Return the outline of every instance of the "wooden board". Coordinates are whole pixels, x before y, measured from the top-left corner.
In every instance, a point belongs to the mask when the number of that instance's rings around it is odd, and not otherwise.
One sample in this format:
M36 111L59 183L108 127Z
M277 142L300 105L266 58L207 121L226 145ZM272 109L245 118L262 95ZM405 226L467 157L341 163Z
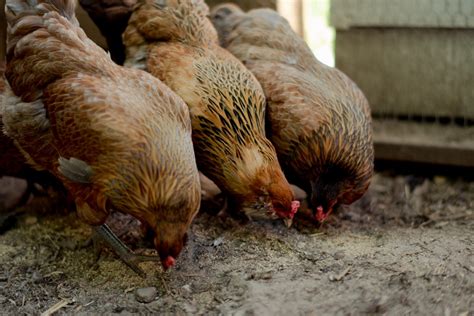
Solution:
M366 94L374 113L382 114L462 117L474 119L474 29L366 28L353 28L345 31L338 30L336 34L336 66L354 80Z
M452 125L442 125L434 123L421 123L391 120L380 120L376 119L373 124L374 128L374 135L375 155L376 159L426 163L458 166L465 167L474 167L474 127L463 127Z
M474 28L474 0L331 0L331 24L337 29L346 29L356 27L414 27L443 28Z
M235 1L229 0L205 0L205 1L209 6L211 8L216 5L218 4L232 2L238 5L245 11L251 10L252 9L266 7L274 9L276 9L277 5L277 0L233 0Z

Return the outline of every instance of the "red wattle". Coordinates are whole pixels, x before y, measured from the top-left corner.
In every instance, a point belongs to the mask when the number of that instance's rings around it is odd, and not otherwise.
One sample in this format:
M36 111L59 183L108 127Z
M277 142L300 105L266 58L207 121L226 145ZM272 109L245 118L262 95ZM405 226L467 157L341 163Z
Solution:
M297 200L291 202L291 213L292 215L296 214L300 206L300 202Z
M327 218L327 214L325 214L322 206L318 206L316 209L316 220L320 221L318 222L322 222Z

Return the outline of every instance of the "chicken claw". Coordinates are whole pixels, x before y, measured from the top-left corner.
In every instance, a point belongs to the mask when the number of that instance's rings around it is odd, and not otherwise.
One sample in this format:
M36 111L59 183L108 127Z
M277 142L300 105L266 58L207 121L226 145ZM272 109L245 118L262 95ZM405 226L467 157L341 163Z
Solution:
M138 265L138 263L148 261L160 261L160 257L156 256L138 255L132 252L112 231L108 225L104 224L95 228L95 232L110 246L126 265L132 269L136 273L145 279L146 274Z

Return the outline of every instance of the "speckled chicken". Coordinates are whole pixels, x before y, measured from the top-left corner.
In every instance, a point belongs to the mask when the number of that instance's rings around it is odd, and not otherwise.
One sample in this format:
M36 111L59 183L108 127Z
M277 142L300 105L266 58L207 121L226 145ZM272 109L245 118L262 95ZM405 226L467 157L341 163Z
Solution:
M219 186L227 198L227 206L229 211L243 210L247 215L254 216L267 215L285 217L292 217L297 210L299 203L293 200L293 194L279 164L274 147L265 136L264 124L265 112L265 99L261 87L253 75L234 57L219 46L216 31L207 17L209 8L202 0L145 0L138 3L133 12L123 36L126 52L126 66L144 69L160 79L184 99L190 110L193 129L193 140L199 169Z
M165 270L173 265L185 242L187 229L198 210L200 202L200 182L193 151L189 113L185 103L159 80L145 72L116 65L102 49L89 40L78 24L74 14L75 1L71 0L7 0L8 37L6 77L13 91L7 92L3 120L6 134L15 140L30 164L39 170L47 170L60 179L73 197L80 217L90 224L98 227L97 231L110 243L125 262L141 274L136 262L149 258L134 255L104 226L96 226L103 224L111 210L127 213L139 219L155 232L154 243Z
M360 198L367 191L373 171L373 148L370 109L367 101L360 89L348 77L338 70L320 63L314 56L307 44L293 31L287 21L276 12L269 9L257 9L245 13L238 7L232 4L224 4L214 8L210 16L218 32L221 44L246 65L258 79L262 86L268 102L267 116L269 123L267 130L276 149L282 166L289 181L296 184L311 194L310 201L314 217L319 221L323 221L338 204L350 204Z

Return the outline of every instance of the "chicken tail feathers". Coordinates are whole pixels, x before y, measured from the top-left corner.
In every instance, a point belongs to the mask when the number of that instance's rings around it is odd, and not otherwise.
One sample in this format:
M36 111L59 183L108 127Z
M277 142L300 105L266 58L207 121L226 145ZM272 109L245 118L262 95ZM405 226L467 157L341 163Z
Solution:
M75 0L7 0L5 11L8 25L7 34L7 64L6 77L15 94L25 101L34 101L43 90L51 83L61 78L66 74L77 71L84 73L102 73L108 58L107 54L90 40L80 27L75 15Z
M75 16L75 0L51 0L47 1L43 0L6 0L5 13L8 26L7 34L8 36L7 43L7 61L17 45L17 44L20 39L37 30L46 27L44 15L50 12L56 12L61 16L67 19L73 26L80 26Z
M76 5L74 0L6 0L6 14L10 13L16 16L25 15L37 15L43 13L54 11L58 12L62 16L70 20L74 19L75 15L75 7Z

